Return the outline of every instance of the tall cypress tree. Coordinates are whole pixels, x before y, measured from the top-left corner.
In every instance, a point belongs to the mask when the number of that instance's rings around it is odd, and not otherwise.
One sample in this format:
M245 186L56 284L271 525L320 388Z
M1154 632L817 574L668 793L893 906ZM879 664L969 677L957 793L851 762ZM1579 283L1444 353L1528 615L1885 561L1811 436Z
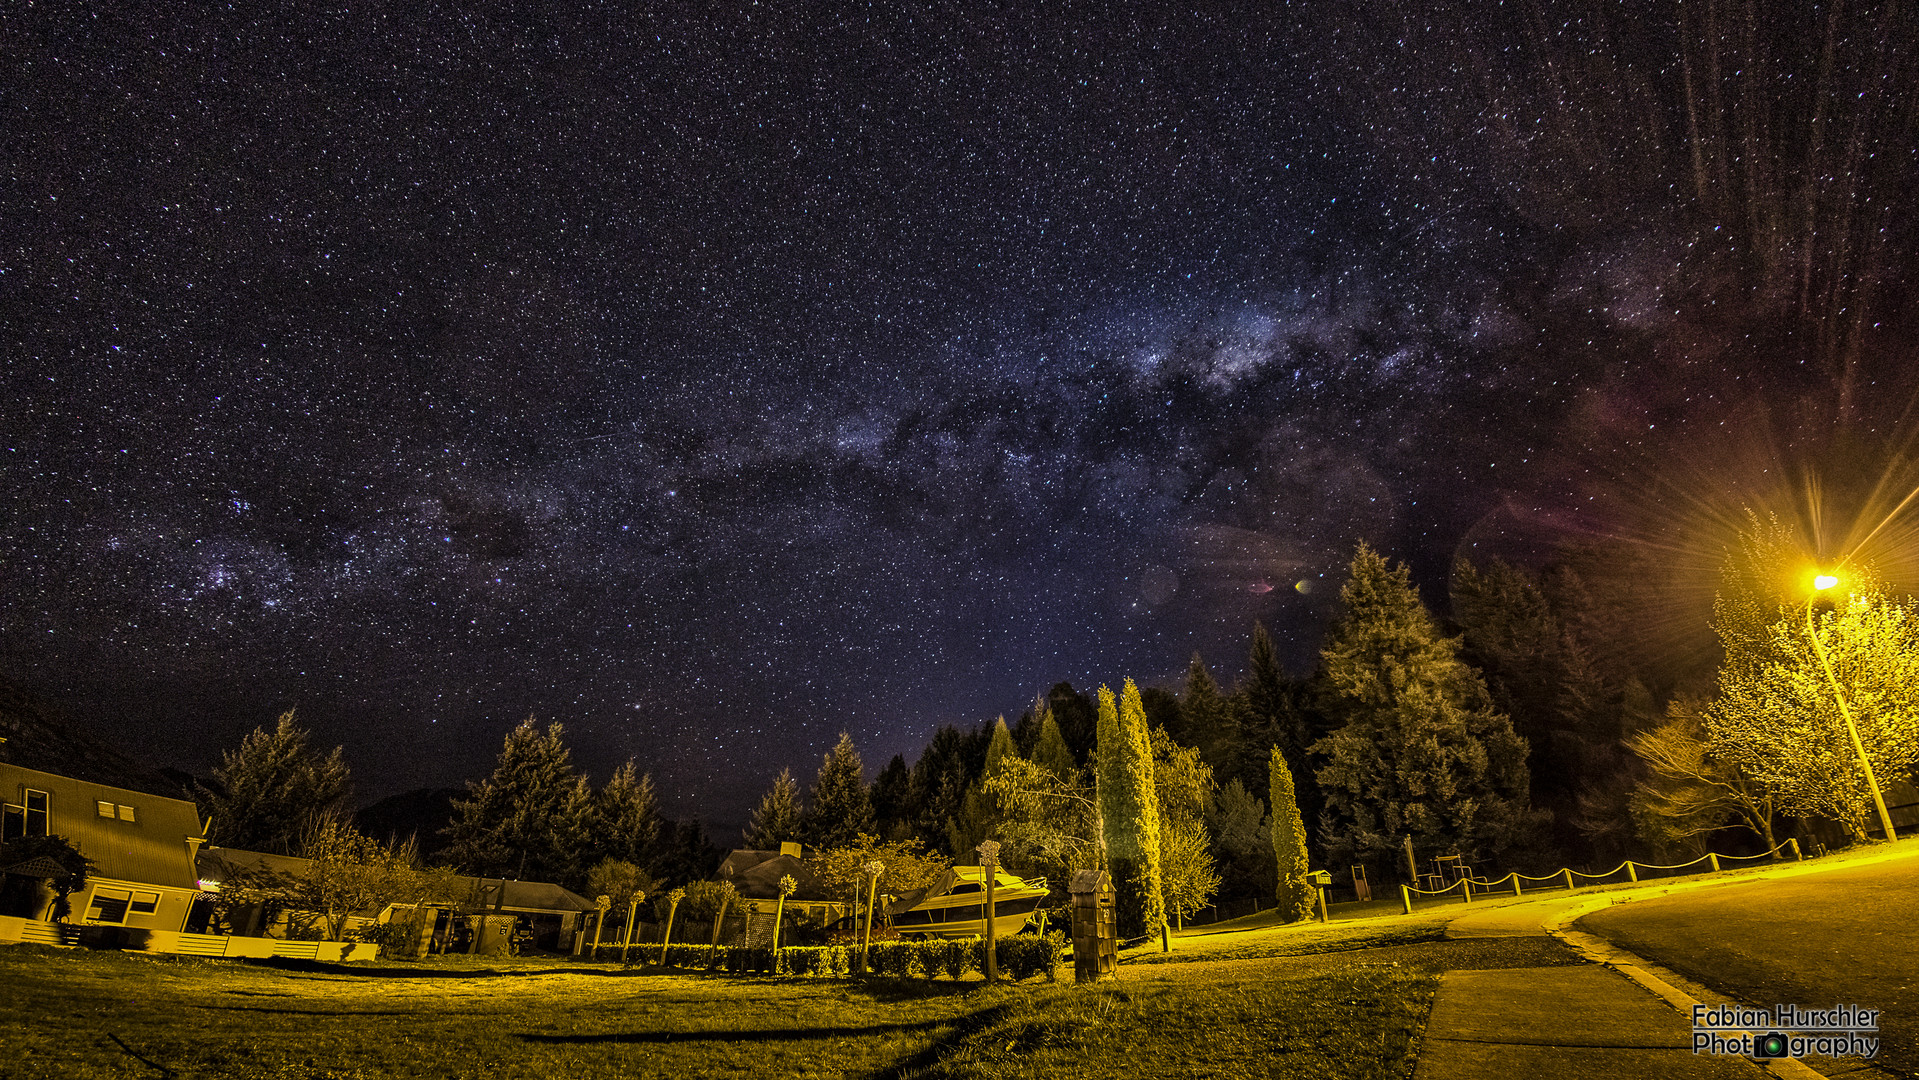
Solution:
M1291 771L1281 748L1274 746L1270 753L1269 770L1273 812L1271 816L1272 843L1277 866L1277 883L1276 894L1281 917L1289 923L1310 917L1313 904L1312 889L1305 880L1310 868L1306 832L1295 798Z
M743 839L749 849L776 851L781 843L799 841L804 814L799 787L790 769L783 769L752 815L749 825L743 832Z
M1138 690L1130 678L1125 681L1118 707L1109 688L1100 687L1098 712L1100 792L1099 796L1105 844L1116 890L1118 931L1123 938L1157 935L1166 923L1160 869L1159 809L1154 784L1152 747Z
M1388 858L1408 834L1417 846L1482 856L1497 855L1530 839L1543 817L1528 807L1527 747L1506 716L1494 710L1481 676L1457 657L1457 641L1441 636L1413 587L1406 566L1390 567L1378 553L1361 543L1341 595L1343 614L1330 630L1322 656L1329 705L1343 724L1313 747L1324 765L1317 774L1325 800L1321 829L1329 854Z
M843 732L834 748L826 754L812 790L812 807L805 831L811 844L820 849L853 845L858 834L875 834L876 826L869 795L863 781L861 760L849 734Z
M579 853L573 846L582 806L577 779L562 741L562 726L554 722L542 733L531 716L507 735L493 774L484 781L469 783L469 798L452 803L456 816L447 831L451 841L444 854L467 873L551 881L568 875Z

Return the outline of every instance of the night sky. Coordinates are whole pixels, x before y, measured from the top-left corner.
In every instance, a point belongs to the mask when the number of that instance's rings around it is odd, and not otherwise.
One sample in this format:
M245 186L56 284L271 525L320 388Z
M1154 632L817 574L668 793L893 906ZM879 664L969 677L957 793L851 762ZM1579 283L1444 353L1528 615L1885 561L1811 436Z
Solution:
M1919 32L1893 7L1768 9L1760 21L1694 4L1471 4L1424 14L1390 3L1210 6L610 5L563 16L436 4L290 5L283 11L14 3L0 17L0 341L0 667L142 759L203 772L246 731L293 705L323 744L344 743L362 800L484 775L505 731L530 712L564 724L577 762L599 780L629 755L657 776L669 812L735 823L782 766L808 778L839 731L850 730L872 770L947 724L1011 716L1053 682L1172 682L1197 648L1232 679L1259 618L1305 671L1356 540L1409 560L1434 601L1452 558L1654 531L1702 487L1756 484L1834 445L1898 446L1911 400Z

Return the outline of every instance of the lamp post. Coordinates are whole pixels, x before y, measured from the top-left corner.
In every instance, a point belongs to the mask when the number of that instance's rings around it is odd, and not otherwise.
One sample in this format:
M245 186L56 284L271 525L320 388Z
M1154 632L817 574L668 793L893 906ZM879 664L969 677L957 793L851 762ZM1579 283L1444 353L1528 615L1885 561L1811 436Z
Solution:
M1828 655L1815 628L1813 608L1819 593L1832 588L1838 584L1837 576L1822 574L1814 578L1814 593L1809 597L1806 609L1806 628L1808 637L1835 696L1835 700L1846 727L1872 797L1886 840L1890 842L1898 839L1895 830L1874 773L1867 756L1841 686L1831 666Z
M993 840L986 840L977 846L981 866L984 871L985 897L984 919L985 939L985 977L989 983L997 982L996 933L996 883L1000 845Z

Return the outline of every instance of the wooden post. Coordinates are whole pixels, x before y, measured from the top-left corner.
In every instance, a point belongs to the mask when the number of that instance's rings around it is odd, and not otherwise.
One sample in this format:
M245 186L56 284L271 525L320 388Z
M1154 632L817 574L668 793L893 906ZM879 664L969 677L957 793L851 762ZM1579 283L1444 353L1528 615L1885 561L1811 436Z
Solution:
M595 933L592 947L591 958L596 961L605 917L611 906L611 897L603 894L595 898L596 912Z
M722 929L726 911L730 902L730 897L723 895L721 904L715 919L709 948L708 965L709 969L712 967L717 957L717 948Z
M1413 913L1410 891L1408 886L1402 885L1400 889L1404 911L1405 914L1409 915Z
M996 841L987 840L982 842L977 848L986 877L985 906L986 980L990 983L997 982L996 941L996 885L997 857L1000 846ZM1162 936L1166 930L1162 923Z
M1573 873L1569 867L1561 869L1562 871L1565 887L1570 890L1574 888L1573 877Z
M797 881L790 875L783 875L779 882L779 897L776 909L776 919L773 935L772 947L777 958L780 947L780 940L783 923L783 910L787 897L797 890Z
M866 863L863 868L869 876L865 928L861 952L861 969L864 974L867 969L867 954L870 947L878 878L884 870L884 865L876 860Z
M1327 887L1321 886L1316 888L1320 918L1322 924L1329 922L1329 916L1326 896L1329 891Z
M1795 861L1803 861L1803 855L1796 837L1788 838L1788 843L1791 847Z
M668 893L669 903L669 914L664 928L662 944L660 954L660 965L664 965L670 940L671 932L677 909L677 905L685 894L685 888L677 888Z
M1472 898L1471 893L1471 881L1469 876L1460 878L1460 883L1463 902L1470 904Z
M1625 860L1625 865L1630 881L1637 883L1638 879L1635 867L1631 859Z
M1708 859L1712 872L1719 872L1720 867L1717 854L1708 852Z
M1415 883L1419 881L1419 876L1411 837L1409 833L1404 840L1404 849L1411 881Z
M644 895L642 891L636 890L629 902L629 911L624 930L624 942L622 946L622 965L626 964L628 959L628 953L633 937L637 920L637 907Z
M1515 870L1511 875L1513 894L1516 897L1522 896L1520 877Z

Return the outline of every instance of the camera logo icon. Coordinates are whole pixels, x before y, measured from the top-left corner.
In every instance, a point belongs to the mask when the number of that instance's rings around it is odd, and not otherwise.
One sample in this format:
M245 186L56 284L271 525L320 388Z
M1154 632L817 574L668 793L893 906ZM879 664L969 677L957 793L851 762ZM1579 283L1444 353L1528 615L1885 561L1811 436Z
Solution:
M1779 1032L1771 1032L1755 1036L1752 1056L1756 1059L1778 1059L1788 1057L1788 1036Z

